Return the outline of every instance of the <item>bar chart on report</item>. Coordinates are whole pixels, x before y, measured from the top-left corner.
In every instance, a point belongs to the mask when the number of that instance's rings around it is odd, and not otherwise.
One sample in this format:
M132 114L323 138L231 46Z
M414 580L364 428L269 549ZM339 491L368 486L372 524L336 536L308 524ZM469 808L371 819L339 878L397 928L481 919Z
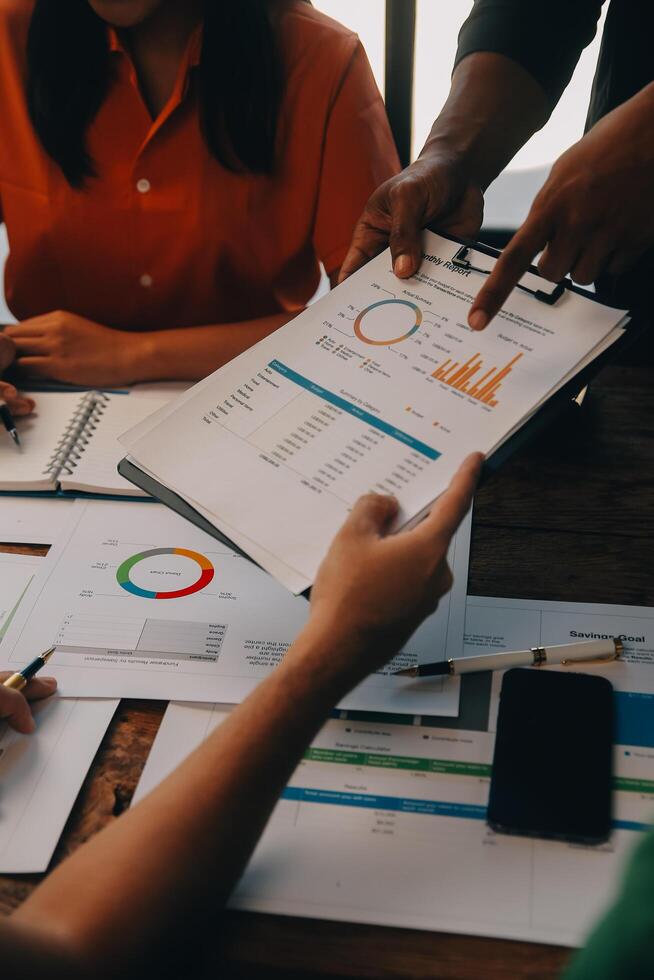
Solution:
M502 382L511 372L513 368L522 357L522 353L515 355L506 366L500 369L492 368L479 377L479 372L484 369L484 362L480 354L476 353L464 363L454 362L449 358L431 375L436 379L457 390L465 393L481 402L492 407L498 404L497 394Z
M521 360L530 348L523 344L516 353L517 339L511 336L500 337L506 342L508 356L505 364L493 365L482 351L470 352L472 332L466 323L456 321L427 307L427 301L416 302L413 294L406 290L407 296L390 294L377 283L371 283L370 289L388 294L360 308L350 305L331 319L323 322L325 333L318 342L324 351L333 353L342 361L349 361L364 373L387 376L391 380L398 374L408 370L418 379L422 377L426 385L440 382L460 397L465 395L470 406L477 405L487 411L498 406L501 389L506 386ZM350 348L343 337L349 337L355 346Z

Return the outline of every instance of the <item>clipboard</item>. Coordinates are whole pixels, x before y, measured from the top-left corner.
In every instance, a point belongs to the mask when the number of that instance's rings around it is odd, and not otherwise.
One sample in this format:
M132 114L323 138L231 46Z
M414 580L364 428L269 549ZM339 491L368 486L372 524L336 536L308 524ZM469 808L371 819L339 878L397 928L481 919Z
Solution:
M484 462L480 485L502 466L509 458L535 438L566 409L572 410L579 393L603 367L610 363L616 353L631 345L645 331L646 323L629 320L622 337L580 371L552 396L511 436ZM180 496L143 471L126 457L118 465L119 474L241 556L258 565L253 559ZM488 276L493 269L477 263L476 254L484 255L495 260L500 256L500 251L477 241L456 238L430 226L430 230L453 243L452 264L462 269L471 271L481 276ZM542 281L544 287L533 289L522 284L517 287L531 295L535 301L554 307L567 290L596 302L601 303L594 294L575 285L568 279L554 285L542 278L534 265L527 272ZM308 598L310 589L301 594Z
M565 411L578 411L581 405L576 400L580 393L603 368L612 362L617 354L622 353L641 337L647 328L646 321L631 318L625 326L623 335L589 364L578 372L555 393L511 436L486 459L481 474L480 485L505 464L510 457L534 440ZM478 241L452 236L429 225L430 230L453 243L454 249L451 263L457 267L470 270L480 276L480 280L490 274L492 267L483 265L474 258L476 254L487 256L495 261L501 255L501 251ZM593 292L577 285L567 278L555 284L545 280L534 265L530 265L526 273L542 281L542 288L533 289L521 283L515 287L533 297L534 301L554 308L566 291L574 293L600 305L604 305Z

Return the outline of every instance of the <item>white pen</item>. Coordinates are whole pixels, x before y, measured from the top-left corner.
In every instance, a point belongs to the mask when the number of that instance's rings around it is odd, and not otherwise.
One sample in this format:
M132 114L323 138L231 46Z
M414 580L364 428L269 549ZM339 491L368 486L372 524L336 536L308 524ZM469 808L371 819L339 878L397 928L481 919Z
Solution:
M549 664L565 664L583 662L616 660L622 655L623 645L621 639L612 638L545 647L534 647L524 651L515 651L466 657L419 665L395 672L394 676L417 677L426 677L452 675L525 666L543 666Z

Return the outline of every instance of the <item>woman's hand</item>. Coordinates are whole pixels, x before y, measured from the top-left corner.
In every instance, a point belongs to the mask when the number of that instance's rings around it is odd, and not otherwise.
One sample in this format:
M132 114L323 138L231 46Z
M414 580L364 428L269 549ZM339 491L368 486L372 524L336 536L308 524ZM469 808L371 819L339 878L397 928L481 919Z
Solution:
M329 655L337 672L342 671L349 684L354 684L386 663L401 647L425 618L437 608L438 601L451 587L452 577L447 561L447 552L453 535L470 507L483 459L482 454L472 454L464 462L446 490L436 501L429 515L412 530L395 534L386 534L397 511L397 502L394 497L372 494L361 498L337 536L320 568L311 594L311 613L308 631L329 639Z
M0 719L5 719L13 729L22 734L31 734L35 729L35 723L27 701L42 700L51 696L56 691L57 683L54 677L45 677L35 678L29 681L23 692L3 687L4 681L12 674L0 672Z
M112 329L65 311L56 311L6 327L5 333L15 345L18 365L26 375L67 383L91 386L115 386L128 384L136 380L134 376L133 352L141 342L141 335Z
M13 415L17 417L30 414L35 409L35 403L32 399L20 395L14 385L0 380L0 399L6 402ZM15 347L13 343L5 333L0 332L0 374L13 363L15 356Z
M419 158L405 170L380 186L371 197L355 229L351 246L340 272L341 282L389 245L395 274L404 279L413 275L420 264L422 228L433 222L442 230L459 237L476 238L483 218L483 195L481 187L467 176L464 164L457 155L442 148L429 149L429 143Z
M654 122L654 83L600 120L579 142L565 152L554 165L546 182L534 201L526 220L504 251L474 302L469 315L469 325L475 329L483 329L497 313L538 252L543 251L537 267L546 279L557 282L569 274L579 284L590 284L602 274L618 276L630 268L654 243L654 144L651 133Z
M15 347L13 343L4 332L0 332L0 373L2 373L13 363L15 356Z

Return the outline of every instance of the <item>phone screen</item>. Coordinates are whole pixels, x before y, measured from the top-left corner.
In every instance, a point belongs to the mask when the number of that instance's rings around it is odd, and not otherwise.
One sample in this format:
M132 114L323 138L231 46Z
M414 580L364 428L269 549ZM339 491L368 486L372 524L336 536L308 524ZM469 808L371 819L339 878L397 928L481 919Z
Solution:
M611 783L614 718L613 688L606 679L590 675L532 668L507 670L502 683L487 821L493 830L500 832L599 844L609 838L611 823Z

